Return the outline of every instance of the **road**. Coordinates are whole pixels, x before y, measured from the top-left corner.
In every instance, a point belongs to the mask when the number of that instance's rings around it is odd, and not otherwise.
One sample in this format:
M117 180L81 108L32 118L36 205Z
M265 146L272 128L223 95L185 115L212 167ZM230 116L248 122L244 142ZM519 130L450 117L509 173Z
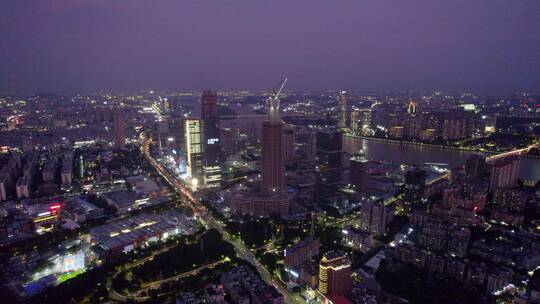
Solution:
M131 300L138 302L146 301L148 297L132 296L126 296L119 293L112 287L112 281L121 273L126 270L128 270L152 260L156 256L173 248L178 245L174 244L161 249L154 252L151 255L134 261L117 268L116 272L107 279L106 286L109 296L113 300L119 302L125 302Z
M144 284L141 286L143 290L148 289L155 289L161 286L161 284L173 281L176 281L180 279L195 275L206 269L214 268L214 267L224 263L230 262L230 260L227 256L219 261L202 266L180 274L174 276Z
M148 296L140 296L146 291L159 288L161 284L173 281L176 281L180 279L195 275L206 269L210 269L220 264L225 263L230 261L230 259L226 257L226 258L210 264L205 265L177 275L160 280L155 281L148 283L142 285L142 289L135 292L132 292L127 295L119 294L112 286L112 278L107 283L107 288L109 292L109 297L113 300L121 302L125 302L129 300L137 302L144 302L149 300L151 298ZM120 272L126 270L126 267L123 267L121 271L119 270L113 277L113 278L117 276ZM131 268L141 263L140 261L136 263L130 264ZM156 255L154 254L152 257Z
M274 286L284 297L285 303L306 303L300 296L294 294L284 287L281 282L274 278L268 271L256 258L253 254L240 239L232 238L226 229L223 223L213 217L212 215L201 202L194 198L192 194L179 180L175 178L151 155L150 150L151 140L145 135L142 149L145 157L165 180L178 191L186 201L196 217L208 228L216 229L222 235L223 239L233 245L238 256L249 262L255 267L266 284Z

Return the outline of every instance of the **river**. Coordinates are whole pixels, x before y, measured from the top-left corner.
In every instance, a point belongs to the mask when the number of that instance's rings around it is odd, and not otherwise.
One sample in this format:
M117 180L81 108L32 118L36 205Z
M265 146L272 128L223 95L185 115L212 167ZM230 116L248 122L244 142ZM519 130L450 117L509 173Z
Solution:
M371 160L385 160L403 163L421 165L427 162L448 164L449 169L463 165L468 158L475 153L469 151L449 150L433 147L428 147L416 145L403 145L399 143L391 142L385 142L349 136L344 136L343 143L343 150L348 153L356 153L362 150L365 156ZM532 180L540 180L540 159L530 158L521 158L519 176L521 179Z

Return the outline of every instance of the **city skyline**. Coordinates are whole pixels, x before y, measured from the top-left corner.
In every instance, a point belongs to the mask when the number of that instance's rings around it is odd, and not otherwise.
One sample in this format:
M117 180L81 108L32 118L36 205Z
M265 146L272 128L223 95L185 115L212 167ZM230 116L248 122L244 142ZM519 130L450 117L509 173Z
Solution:
M79 303L212 304L540 304L540 34L540 0L333 0L0 0L0 270L0 302L14 304Z
M431 90L459 90L498 93L521 90L538 91L540 80L540 38L534 34L540 31L540 3L536 1L457 1L449 2L416 0L403 3L372 1L352 2L300 1L289 3L278 1L262 1L255 4L248 1L164 1L158 6L138 0L116 1L74 1L56 0L47 2L23 1L7 1L0 13L4 26L0 28L0 39L5 42L0 50L0 92L17 92L85 93L102 90L131 91L150 88L169 90L201 90L211 88L217 90L264 89L286 74L291 80L289 90L359 89L364 91Z

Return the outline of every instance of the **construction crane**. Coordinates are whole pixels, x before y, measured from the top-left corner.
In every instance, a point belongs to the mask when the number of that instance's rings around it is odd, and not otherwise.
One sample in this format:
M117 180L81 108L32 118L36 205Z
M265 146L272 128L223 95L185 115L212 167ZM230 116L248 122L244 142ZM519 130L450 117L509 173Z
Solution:
M284 78L284 80L280 82L279 89L274 93L270 94L270 95L267 99L267 104L269 111L270 120L279 120L279 111L280 101L279 96L281 93L287 81L287 78Z

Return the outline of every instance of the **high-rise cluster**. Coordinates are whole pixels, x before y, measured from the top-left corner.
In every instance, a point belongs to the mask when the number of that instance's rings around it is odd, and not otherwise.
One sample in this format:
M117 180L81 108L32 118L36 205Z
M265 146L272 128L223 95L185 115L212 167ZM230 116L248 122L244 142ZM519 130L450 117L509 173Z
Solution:
M210 91L204 91L202 95L201 106L201 119L190 118L185 121L185 140L187 156L187 174L191 181L192 186L197 186L202 184L208 187L215 187L219 185L221 181L220 150L219 143L219 117L217 107L217 96L216 92Z

